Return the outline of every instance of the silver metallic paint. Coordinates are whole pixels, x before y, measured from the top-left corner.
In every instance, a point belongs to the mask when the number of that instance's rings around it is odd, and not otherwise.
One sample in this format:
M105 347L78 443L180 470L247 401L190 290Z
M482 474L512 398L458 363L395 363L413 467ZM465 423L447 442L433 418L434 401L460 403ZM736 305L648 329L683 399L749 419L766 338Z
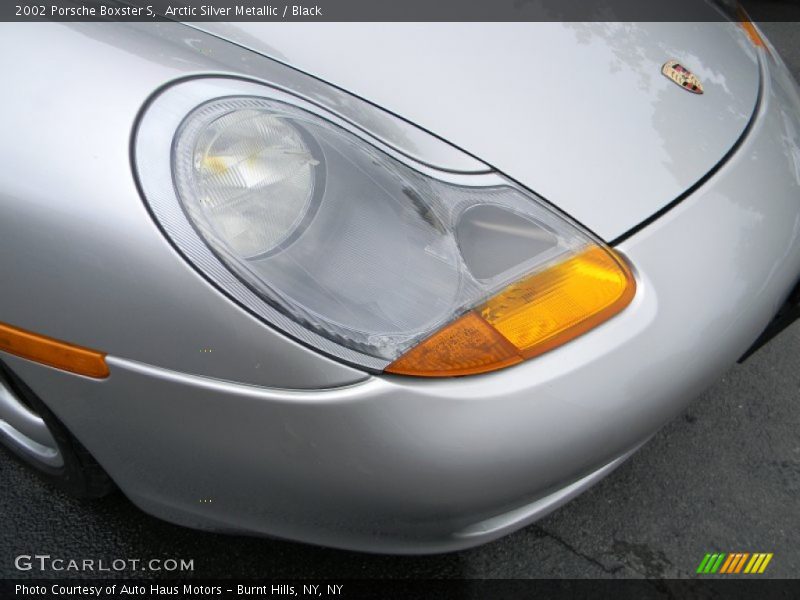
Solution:
M739 26L731 23L289 23L250 22L246 23L194 23L199 27L280 60L344 88L406 118L466 150L547 199L605 240L613 240L675 199L714 166L742 133L753 111L757 95L758 71L755 49ZM661 67L668 58L677 58L702 80L706 94L697 97L678 88L661 74Z
M3 359L43 398L135 503L157 516L194 527L275 535L335 546L382 551L427 552L458 549L485 542L537 518L602 475L673 416L741 354L771 318L800 274L800 109L796 86L780 64L766 58L761 111L737 153L691 196L619 246L635 267L639 293L627 310L572 343L515 367L482 376L432 381L387 376L366 377L293 344L222 298L188 267L160 235L136 195L125 154L117 147L139 103L169 77L206 69L205 60L245 58L247 75L263 60L201 37L200 48L213 48L212 57L183 47L178 28L115 27L115 40L96 41L108 31L93 27L36 25L83 57L105 50L127 69L122 77L88 60L67 69L67 58L49 55L17 35L0 35L0 45L31 45L23 67L44 62L54 71L50 82L29 78L32 88L3 100L16 116L13 123L3 111L0 126L14 133L17 154L2 146L0 239L18 254L0 253L0 277L21 283L0 297L0 314L12 323L111 351L111 377L99 382L5 355ZM204 343L210 333L225 350L213 363L190 358L186 349ZM251 367L255 349L274 360L259 374ZM336 388L303 392L276 389L304 384ZM83 90L71 80L104 82ZM35 139L23 134L32 130L52 132ZM47 90L71 90L56 99Z
M160 232L142 201L132 172L129 151L135 120L145 102L158 88L175 79L201 73L260 75L303 89L310 79L270 60L179 24L0 24L0 67L8 81L19 82L3 97L0 124L4 142L0 147L0 236L5 251L0 252L0 281L14 281L0 296L0 320L73 343L173 369L235 381L293 389L336 387L363 379L367 375L315 353L277 333L218 292L183 261Z

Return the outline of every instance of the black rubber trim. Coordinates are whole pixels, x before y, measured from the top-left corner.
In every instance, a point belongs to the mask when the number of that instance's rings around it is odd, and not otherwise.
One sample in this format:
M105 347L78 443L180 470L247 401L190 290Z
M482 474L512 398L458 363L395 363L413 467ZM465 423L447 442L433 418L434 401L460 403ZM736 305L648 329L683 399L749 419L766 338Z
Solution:
M753 354L779 334L790 325L800 318L800 282L798 282L786 301L770 323L753 344L736 362L740 364L744 362Z

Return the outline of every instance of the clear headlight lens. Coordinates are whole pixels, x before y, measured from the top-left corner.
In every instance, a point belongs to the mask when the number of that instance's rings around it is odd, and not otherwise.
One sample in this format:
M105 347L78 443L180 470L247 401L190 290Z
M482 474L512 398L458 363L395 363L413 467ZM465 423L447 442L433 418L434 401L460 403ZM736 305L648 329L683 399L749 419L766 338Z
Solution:
M248 259L265 254L279 247L297 228L310 211L319 164L297 129L278 117L262 111L245 109L227 112L211 121L197 136L192 148L181 149L176 156L182 159L176 162L182 174L178 181L189 186L182 191L186 208L195 224L209 234L211 230L238 255ZM208 107L213 115L218 107ZM191 159L191 167L185 162Z
M194 110L178 129L173 146L173 175L181 206L196 230L223 263L269 304L303 327L341 346L384 361L389 372L432 376L457 375L488 371L513 364L561 344L617 313L632 299L635 283L625 263L613 252L529 194L511 184L476 187L459 186L418 172L323 118L282 102L254 97L233 97L210 101Z

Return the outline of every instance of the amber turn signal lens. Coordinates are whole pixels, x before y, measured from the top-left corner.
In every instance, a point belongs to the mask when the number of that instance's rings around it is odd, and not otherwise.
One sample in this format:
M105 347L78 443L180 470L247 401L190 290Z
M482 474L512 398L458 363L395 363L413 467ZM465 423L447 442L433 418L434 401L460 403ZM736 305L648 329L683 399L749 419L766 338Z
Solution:
M453 376L482 373L503 368L544 353L588 331L624 309L635 295L635 280L625 263L612 251L595 246L509 286L480 306L446 326L407 352L384 370L389 373L431 377Z
M518 349L524 358L531 358L566 342L600 324L627 306L635 294L635 281L627 268L609 252L599 247L593 247L554 266L508 287L477 309L483 318Z
M758 31L751 21L749 16L742 6L738 6L736 10L736 15L739 20L739 24L744 30L753 44L757 47L766 48L766 46Z
M522 358L515 347L475 312L469 312L431 336L405 354L385 369L389 373L435 377L465 375L493 370L521 362Z
M105 354L92 350L57 340L8 325L0 323L0 350L33 361L38 362L59 369L98 379L109 377L109 370L105 360Z

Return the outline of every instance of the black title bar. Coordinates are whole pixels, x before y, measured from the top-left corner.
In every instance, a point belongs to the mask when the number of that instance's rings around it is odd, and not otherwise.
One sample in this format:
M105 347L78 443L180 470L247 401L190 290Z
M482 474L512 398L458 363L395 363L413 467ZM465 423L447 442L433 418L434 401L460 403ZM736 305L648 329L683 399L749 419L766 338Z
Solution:
M407 600L434 598L438 600L453 599L495 600L580 598L588 600L608 598L646 600L660 598L718 598L727 600L750 599L797 598L800 593L800 581L734 577L725 579L699 576L695 579L673 580L594 580L590 579L568 580L350 580L180 580L76 579L0 580L0 599L36 598L50 600L101 598L105 599L148 600L156 598L189 599L253 599L262 598L302 600L358 600L362 599Z
M386 22L415 21L419 22L542 21L568 21L699 22L722 21L730 17L739 18L736 0L435 0L42 0L3 0L0 4L0 21L154 21L164 19L189 22L212 21L265 21ZM754 21L800 21L800 3L795 0L744 0L744 7Z

